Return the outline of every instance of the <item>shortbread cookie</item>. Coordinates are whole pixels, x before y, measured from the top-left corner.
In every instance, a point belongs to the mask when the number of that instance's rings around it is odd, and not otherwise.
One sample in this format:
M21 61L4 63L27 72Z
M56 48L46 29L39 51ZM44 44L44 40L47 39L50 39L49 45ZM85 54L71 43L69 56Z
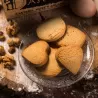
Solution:
M37 32L37 36L41 39L49 42L55 41L62 37L64 34L66 29L66 25L62 18L54 18L52 19L51 19L45 22L38 27L36 31Z
M49 47L48 43L44 41L38 41L29 46L25 49L23 50L22 55L23 57L29 61L34 64L36 64L36 67L39 67L47 63L48 59L48 55Z
M57 50L58 49L51 48L51 51L49 56L49 60L47 64L48 65L44 65L46 66L45 69L43 69L41 73L46 76L52 77L56 76L60 73L62 69L60 65L57 61L55 55L55 54Z
M64 65L64 67L68 69L68 70L74 74L78 74L77 73L79 70L82 63L83 57L83 52L81 48L77 46L67 46L65 47L66 46L59 48L56 53L56 57L59 62L63 65Z
M65 35L59 40L57 41L57 45L60 46L74 45L76 45L82 47L82 46L84 43L86 39L86 36L82 31L75 27L68 25L67 28Z

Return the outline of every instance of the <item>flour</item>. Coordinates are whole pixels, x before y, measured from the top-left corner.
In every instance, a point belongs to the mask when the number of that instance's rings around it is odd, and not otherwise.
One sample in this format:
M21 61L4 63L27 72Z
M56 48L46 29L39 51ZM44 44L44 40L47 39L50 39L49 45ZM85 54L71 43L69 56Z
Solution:
M15 60L17 61L17 65L15 69L16 71L16 77L15 75L16 79L15 82L16 80L16 82L24 85L24 89L25 87L28 91L29 92L37 92L35 91L40 92L43 90L39 88L36 83L30 80L23 72L18 61L18 58ZM17 54L18 50L17 48L16 54L17 52L16 57L18 57L18 53ZM22 87L22 89L23 89L23 88Z
M1 71L0 69L0 80L1 80L5 77L10 80L16 83L16 85L21 84L24 86L22 88L20 87L19 86L17 90L20 91L24 89L25 89L29 92L41 92L42 90L42 89L38 87L38 85L29 79L23 72L18 61L18 47L16 50L16 54L15 52L14 57L16 61L16 66L14 71L10 71L6 69L0 67ZM0 13L0 30L3 31L6 38L6 41L4 42L0 42L0 45L3 45L7 54L9 54L8 51L8 47L10 47L6 44L8 43L6 42L9 37L8 36L6 33L6 27L8 24L4 13L3 11L1 15ZM16 86L14 87L12 87L10 88L14 90Z
M91 69L85 76L84 78L88 80L92 79L94 77L94 73Z

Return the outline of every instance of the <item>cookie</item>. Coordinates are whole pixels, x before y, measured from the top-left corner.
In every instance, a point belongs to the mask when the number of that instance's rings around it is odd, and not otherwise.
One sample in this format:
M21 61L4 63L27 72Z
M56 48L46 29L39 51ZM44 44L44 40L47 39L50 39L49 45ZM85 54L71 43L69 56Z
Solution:
M68 25L67 28L65 35L59 40L58 40L56 44L59 46L63 46L72 45L76 45L82 47L82 46L84 43L86 39L86 36L82 31L75 27Z
M83 57L83 52L81 48L77 46L65 46L67 47L64 46L60 48L59 48L56 53L56 57L59 62L66 68L71 72L74 74L77 74L79 70L82 63Z
M36 67L39 67L47 63L48 59L48 55L49 47L48 43L44 41L38 41L32 44L22 51L22 56L26 59L32 63L36 65Z
M58 49L51 48L51 51L49 55L49 60L47 64L44 66L46 66L42 71L41 73L46 76L51 77L57 76L61 71L62 69L60 65L57 61L55 55L55 54L57 50Z
M38 27L36 31L37 32L37 36L41 39L49 42L55 41L62 37L64 34L66 30L66 25L62 18L54 18L52 19L51 19L45 22Z

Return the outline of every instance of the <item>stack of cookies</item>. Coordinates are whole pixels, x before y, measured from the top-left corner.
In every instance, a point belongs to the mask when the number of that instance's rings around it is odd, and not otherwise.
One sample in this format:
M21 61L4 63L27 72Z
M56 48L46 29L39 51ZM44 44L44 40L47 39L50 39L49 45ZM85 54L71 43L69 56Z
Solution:
M65 68L69 71L75 75L76 74L77 74L81 66L83 58L83 52L82 47L86 39L86 36L82 31L75 27L70 25L66 25L65 21L60 17L58 17L46 21L40 25L38 27L36 30L37 35L39 39L39 41L37 41L26 48L22 51L22 56L27 60L31 62L35 67L40 67L37 69L41 69L38 71L43 75L51 77L57 76L62 70L64 68Z

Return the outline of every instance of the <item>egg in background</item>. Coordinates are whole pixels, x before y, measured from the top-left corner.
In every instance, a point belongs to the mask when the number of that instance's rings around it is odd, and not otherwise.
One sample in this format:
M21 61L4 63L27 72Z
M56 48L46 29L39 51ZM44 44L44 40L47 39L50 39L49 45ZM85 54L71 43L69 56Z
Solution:
M91 17L95 15L97 10L96 9L96 5L94 1L95 0L70 0L70 4L69 2L71 10L77 15L81 17L83 17L87 18Z

